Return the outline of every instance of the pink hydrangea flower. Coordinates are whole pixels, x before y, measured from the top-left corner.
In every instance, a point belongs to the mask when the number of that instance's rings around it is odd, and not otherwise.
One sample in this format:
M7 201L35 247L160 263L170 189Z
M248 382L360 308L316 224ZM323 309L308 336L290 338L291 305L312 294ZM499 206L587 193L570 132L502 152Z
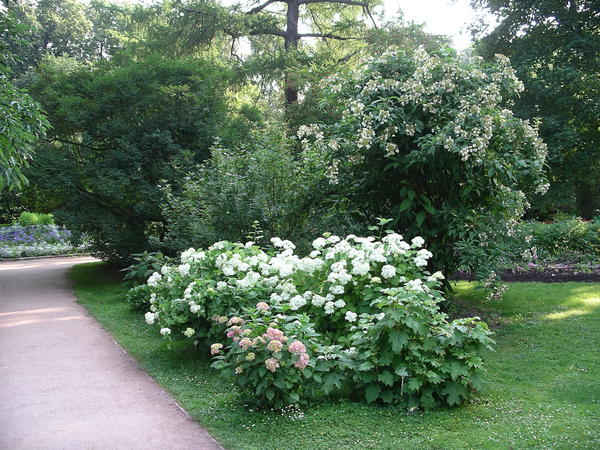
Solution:
M248 338L244 338L239 341L240 348L241 346L245 351L248 347L252 346L252 340Z
M280 367L279 364L278 360L274 358L270 358L265 361L265 365L268 371L274 372Z
M300 341L296 340L290 344L288 350L292 353L300 354L305 353L306 353L306 348L304 344Z
M276 352L281 351L283 345L280 341L276 340L271 340L267 346L267 348L269 351Z
M308 354L304 353L300 353L299 356L299 360L294 363L293 366L302 370L308 365L309 359L309 358Z
M219 354L221 349L223 348L223 344L219 343L215 343L210 346L211 351L211 354L214 355Z
M235 316L230 319L229 320L227 324L229 325L227 326L238 325L242 325L244 324L244 320L239 317Z
M240 334L240 327L238 326L232 326L227 332L227 337L231 338Z
M266 333L266 337L271 340L275 340L282 341L284 337L283 332L280 330L273 328L269 327L271 328L268 328Z
M270 306L265 302L258 302L256 305L257 310L266 311L270 309Z

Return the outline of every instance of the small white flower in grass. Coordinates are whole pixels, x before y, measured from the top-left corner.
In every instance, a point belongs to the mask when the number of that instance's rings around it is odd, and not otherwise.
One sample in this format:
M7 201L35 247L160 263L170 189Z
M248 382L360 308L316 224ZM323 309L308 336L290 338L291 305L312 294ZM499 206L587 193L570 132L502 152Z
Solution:
M423 238L419 236L416 237L411 240L411 242L413 247L419 248L423 246L425 242Z
M382 268L381 273L382 277L386 279L390 279L396 275L396 270L394 266L388 265L384 265Z
M161 328L160 333L160 334L164 336L172 334L170 328L168 328L164 327L166 328Z
M191 267L189 263L185 263L178 266L178 271L181 276L185 277L189 274Z
M356 313L351 311L347 311L345 315L345 320L351 323L356 321L357 319L357 315Z
M191 337L195 334L195 330L189 327L182 333L187 337Z
M147 312L145 315L145 320L148 325L150 325L154 324L155 316L156 315L151 312Z

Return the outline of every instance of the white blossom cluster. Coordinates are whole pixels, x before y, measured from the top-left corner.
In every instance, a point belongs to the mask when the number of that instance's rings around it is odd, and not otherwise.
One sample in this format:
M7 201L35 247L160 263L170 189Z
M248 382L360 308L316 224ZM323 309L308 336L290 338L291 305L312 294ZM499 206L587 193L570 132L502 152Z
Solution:
M267 253L250 242L245 245L217 242L205 252L189 249L181 254L181 264L171 267L165 266L148 278L148 286L156 289L150 296L150 310L145 315L146 322L151 325L158 321L162 324L161 302L167 302L169 311L185 305L189 314L199 316L206 312L206 303L213 296L233 294L242 298L252 290L263 293L262 301L271 306L284 306L293 312L297 311L312 314L321 314L325 317L339 317L351 324L368 317L355 311L357 299L362 298L362 289L372 286L384 293L389 286L399 287L409 292L420 290L429 293L429 286L436 288L443 277L439 272L429 276L421 271L433 254L422 248L424 241L420 236L407 243L400 234L390 233L379 240L374 237L323 235L312 242L313 251L305 258L294 254L295 246L292 242L275 237L270 241L276 251ZM205 270L217 270L217 276L212 288L201 287L195 276ZM181 333L192 338L194 329L188 327ZM369 321L381 320L385 315L369 316ZM161 333L166 335L171 333L166 331L162 328Z
M410 57L415 71L403 77L393 69L399 57L394 53L386 54L363 69L351 83L356 86L354 97L345 98L344 123L351 124L352 130L347 137L327 136L319 125L302 126L298 133L304 149L322 147L330 140L335 140L336 146L348 149L341 158L333 157L327 175L331 183L337 183L340 163L360 163L367 152L380 151L386 158L394 158L403 146L413 150L421 140L431 143L437 151L445 151L458 154L462 160L476 165L484 164L490 153L503 146L515 153L521 152L538 162L534 164L541 172L547 153L547 147L539 137L536 126L514 117L511 111L500 107L503 103L523 90L523 83L518 79L507 57L497 54L495 68L485 66L480 57L445 58L419 49ZM537 187L538 192L544 193L548 188L547 183L540 181ZM334 80L332 84L337 87L340 81ZM332 92L340 92L339 87Z

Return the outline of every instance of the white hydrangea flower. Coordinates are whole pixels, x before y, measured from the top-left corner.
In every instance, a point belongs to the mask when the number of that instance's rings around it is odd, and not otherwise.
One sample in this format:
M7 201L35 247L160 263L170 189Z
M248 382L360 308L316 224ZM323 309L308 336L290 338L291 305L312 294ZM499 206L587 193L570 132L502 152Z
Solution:
M314 249L319 250L327 245L327 241L322 237L318 237L320 238L315 239L312 244Z
M390 279L396 275L396 269L394 266L388 265L384 265L382 268L381 273L382 277L386 279Z
M345 301L340 299L334 302L334 306L337 308L341 308L345 307L346 304Z
M190 306L190 312L194 314L198 313L200 311L201 307L195 303L191 303Z
M188 276L191 268L191 266L189 263L185 263L180 265L179 265L177 269L180 275L184 277Z
M438 271L433 274L432 275L433 278L437 280L441 280L445 279L445 278L441 271Z
M227 287L227 283L222 281L218 281L216 285L217 289L218 290L220 291L225 289Z
M160 334L164 336L172 334L170 328L164 327L166 328L161 328L160 333Z
M335 309L334 302L330 301L329 301L325 304L324 311L326 315L330 315L334 313Z
M147 282L148 286L152 287L156 287L161 280L162 280L162 276L160 273L156 272L155 272L148 278Z
M347 311L345 315L345 319L346 321L351 323L356 321L357 319L357 315L356 313L351 311Z
M416 237L411 240L411 242L413 247L419 248L423 246L425 242L423 238L419 236Z
M344 293L344 287L341 285L332 285L334 286L330 286L329 290L332 294L336 295L340 295Z
M295 310L297 310L303 306L307 303L305 298L302 296L298 295L293 297L290 300L290 309Z
M150 325L154 324L155 318L155 314L151 312L147 312L145 315L145 320L148 325Z
M314 306L318 307L322 307L326 302L326 298L322 296L318 295L314 295L311 302Z
M195 330L189 327L182 333L187 337L191 337L195 334Z

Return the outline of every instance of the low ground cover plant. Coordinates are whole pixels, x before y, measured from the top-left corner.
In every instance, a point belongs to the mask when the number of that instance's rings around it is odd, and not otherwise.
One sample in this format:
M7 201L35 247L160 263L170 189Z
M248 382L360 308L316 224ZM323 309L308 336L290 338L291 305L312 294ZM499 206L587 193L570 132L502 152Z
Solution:
M211 352L215 357L214 367L233 379L256 404L278 408L293 404L306 405L325 395L363 398L370 402L401 403L428 408L441 404L457 405L478 388L483 367L482 353L493 344L487 325L476 318L450 320L438 307L444 299L441 288L442 273L425 270L432 253L423 248L424 240L418 236L407 243L400 234L389 232L380 238L326 235L313 241L313 251L306 258L294 254L295 245L289 241L273 237L271 249L263 250L252 242L244 244L221 241L204 250L190 249L182 253L180 265L166 265L150 276L146 284L131 292L129 296L138 299L145 293L148 310L145 317L147 324L156 325L167 339L186 338L198 345L199 339L212 343Z
M11 258L63 254L80 253L85 251L87 247L80 237L76 237L68 229L55 225L11 225L9 226L0 227L0 257L5 258Z

